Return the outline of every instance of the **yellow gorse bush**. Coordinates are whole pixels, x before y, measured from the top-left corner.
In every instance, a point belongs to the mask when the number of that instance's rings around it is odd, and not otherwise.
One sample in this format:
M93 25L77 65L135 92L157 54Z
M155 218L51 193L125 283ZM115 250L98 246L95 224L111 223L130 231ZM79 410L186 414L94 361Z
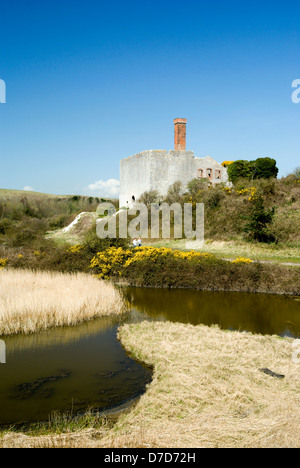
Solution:
M192 251L184 252L179 250L175 250L168 248L141 247L141 248L136 249L136 251L132 257L128 259L124 266L125 268L134 263L146 260L154 260L168 256L179 259L184 259L189 261L202 259L207 258L211 258L214 256L207 253L203 253Z
M162 259L167 257L171 257L175 259L183 259L187 261L201 260L215 257L211 254L192 251L185 252L169 248L141 247L132 250L112 247L99 253L92 259L90 267L98 272L95 276L100 278L107 279L111 276L120 276L126 268L132 265L143 261L154 262L159 259Z
M84 247L85 246L83 246L79 244L72 246L67 249L67 252L72 253L80 253Z
M168 255L171 249L165 248L144 247L140 247L134 250L132 257L128 258L124 266L125 268L131 265L131 264L145 260L149 260L151 261L155 260L159 257L163 257Z
M254 187L250 187L249 192L250 190L250 195L248 200L251 201L252 201L256 198L257 194L257 189Z
M249 264L254 262L251 259L242 257L239 257L235 259L232 263L237 264L241 263L242 264Z
M99 278L107 279L113 275L121 275L123 267L128 258L133 255L132 251L128 249L124 250L123 248L110 247L110 248L102 252L98 252L97 254L91 261L90 267L98 272L95 276Z
M173 251L172 252L174 257L184 259L190 261L195 260L199 260L213 258L215 257L211 254L207 253L197 252L192 250L187 252L179 251L180 250L175 250Z
M249 189L247 188L244 189L236 190L236 193L243 196L246 195L250 194L249 193Z
M226 187L225 186L224 190L227 194L236 193L237 195L244 196L248 196L248 200L251 201L255 200L257 196L257 191L256 187L245 188L237 190L233 190L232 188Z
M3 259L0 259L0 270L2 270L6 267L8 260L7 258Z

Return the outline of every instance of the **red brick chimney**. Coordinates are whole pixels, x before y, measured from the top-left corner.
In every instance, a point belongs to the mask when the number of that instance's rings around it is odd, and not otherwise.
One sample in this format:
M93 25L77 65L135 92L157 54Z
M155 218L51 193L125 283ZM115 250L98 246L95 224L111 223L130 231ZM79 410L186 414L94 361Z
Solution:
M175 119L174 120L174 134L175 150L185 150L186 148L186 127L187 119L179 118Z

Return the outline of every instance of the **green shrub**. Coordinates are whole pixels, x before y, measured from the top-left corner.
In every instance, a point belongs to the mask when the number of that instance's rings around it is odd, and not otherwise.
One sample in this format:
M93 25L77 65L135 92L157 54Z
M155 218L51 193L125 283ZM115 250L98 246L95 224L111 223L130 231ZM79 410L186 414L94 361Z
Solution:
M139 203L143 203L144 204L148 207L150 207L152 203L158 203L161 199L161 198L158 191L154 190L150 190L143 193L140 197L138 201Z
M256 262L242 262L236 263L219 259L213 256L196 259L187 261L186 259L169 254L165 255L159 255L150 259L143 259L137 262L129 262L129 266L123 271L123 276L129 282L131 286L150 287L183 288L187 288L205 290L224 290L254 292L264 292L300 294L299 275L297 269L293 269L274 265L267 265Z
M11 230L10 229L9 234L6 241L7 245L13 247L31 247L37 239L43 241L45 232L47 227L47 223L43 220L35 218L29 218L25 219Z
M264 201L262 196L254 197L253 204L253 208L249 218L249 223L245 226L244 230L248 233L250 239L260 242L271 243L277 241L274 235L270 230L269 226L273 221L275 210L274 206L271 210L266 210L264 206Z
M259 179L265 179L276 178L278 174L279 171L276 165L276 160L267 157L265 158L261 158L255 159L257 160L253 162L253 177Z
M106 238L102 239L97 236L96 228L94 227L87 233L84 240L84 244L85 250L88 254L92 256L111 247L121 247L126 249L130 243L130 239L115 238L117 239Z
M171 205L174 203L182 203L183 185L181 181L176 181L169 187L167 195L164 201Z
M242 178L250 180L252 178L253 170L253 165L251 161L243 160L237 160L228 166L227 170L228 176L230 181L234 183L238 181L238 179Z
M5 218L1 219L0 220L0 234L6 235L4 234L6 234L12 229L14 224L12 220Z
M253 161L242 160L238 160L229 165L227 169L228 173L229 180L235 184L239 179L246 179L250 180L259 179L265 179L276 178L278 174L278 169L276 165L276 160L267 157L265 158L259 158Z
M300 167L298 167L294 170L293 175L295 175L297 181L299 181L300 179Z
M188 183L188 192L190 196L194 199L199 196L202 191L207 189L210 185L210 182L207 180L209 179L201 178L196 178L194 179Z

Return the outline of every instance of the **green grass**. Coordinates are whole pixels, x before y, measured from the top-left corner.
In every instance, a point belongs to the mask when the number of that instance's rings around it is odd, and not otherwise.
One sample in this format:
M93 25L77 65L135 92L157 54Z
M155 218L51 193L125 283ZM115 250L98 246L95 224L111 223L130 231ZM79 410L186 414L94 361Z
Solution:
M31 191L16 190L10 189L0 189L0 198L5 198L5 199L17 196L18 197L23 195L24 196L29 196L48 198L68 198L71 196L64 195L64 196L49 194Z
M300 249L296 244L289 247L285 245L276 245L260 244L252 242L234 241L224 241L206 240L201 251L211 253L221 258L232 259L240 256L252 259L258 261L269 261L279 263L283 263L300 264ZM144 245L151 245L157 247L167 247L181 250L185 250L185 240L164 240L162 241L154 242L150 243L144 242Z
M13 434L21 432L28 436L34 437L76 432L82 431L87 428L100 430L104 428L108 429L112 424L104 414L91 409L80 415L74 416L71 411L61 414L57 412L53 412L49 417L49 421L42 421L25 425L9 426L9 432ZM0 431L0 438L6 433L6 429Z

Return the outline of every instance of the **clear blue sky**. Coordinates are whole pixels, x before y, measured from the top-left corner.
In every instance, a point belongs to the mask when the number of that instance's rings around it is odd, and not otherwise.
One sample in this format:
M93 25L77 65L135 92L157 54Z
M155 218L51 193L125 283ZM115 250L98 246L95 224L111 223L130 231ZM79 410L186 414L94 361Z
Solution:
M294 170L300 163L300 105L292 103L292 81L300 77L300 10L298 1L171 0L99 1L88 0L34 1L2 0L0 4L0 79L5 80L7 88L7 104L0 104L0 188L20 189L29 186L38 191L60 194L101 194L88 188L91 183L119 178L119 160L146 149L173 149L173 118L187 117L187 149L194 151L197 157L209 155L219 161L263 157L268 156L277 159L281 177ZM110 183L99 182L96 186L110 187Z

